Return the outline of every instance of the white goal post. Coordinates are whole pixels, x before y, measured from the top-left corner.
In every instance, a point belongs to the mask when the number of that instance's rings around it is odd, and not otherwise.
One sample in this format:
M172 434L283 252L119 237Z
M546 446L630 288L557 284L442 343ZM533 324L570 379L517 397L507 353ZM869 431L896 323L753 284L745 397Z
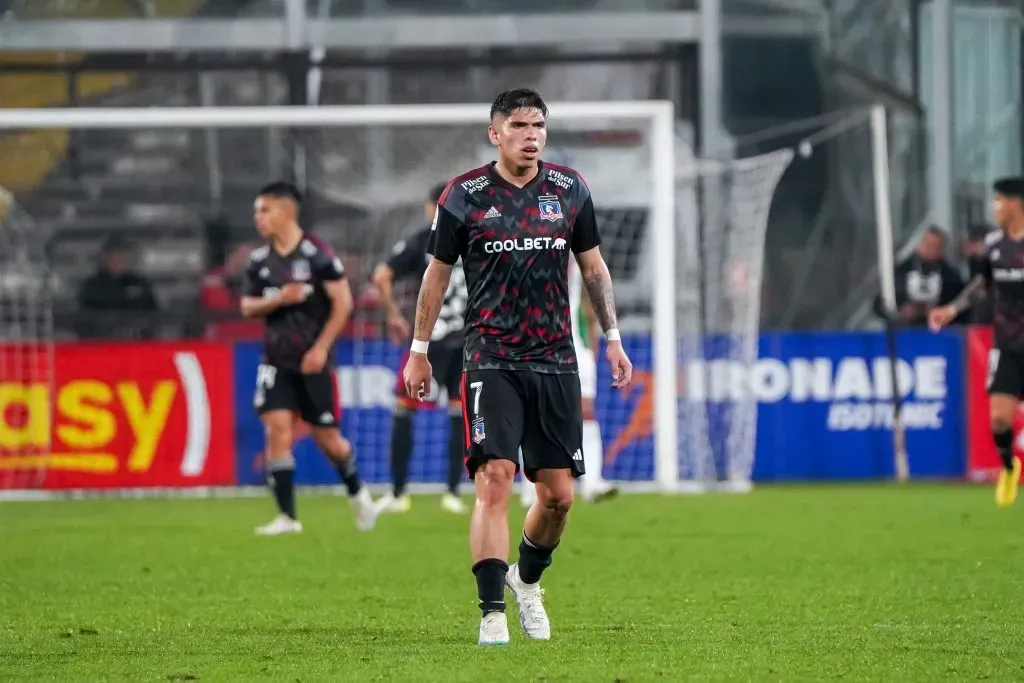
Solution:
M649 209L648 230L654 247L649 249L649 262L639 265L652 273L650 292L652 320L652 375L663 380L653 383L654 488L670 492L678 489L680 477L678 390L676 379L679 375L677 309L677 230L676 183L677 173L675 115L673 104L667 101L595 102L550 103L550 117L556 131L568 122L586 122L597 127L603 122L630 121L639 129L646 129L649 151L649 197L641 200ZM127 129L200 129L254 127L275 128L351 128L385 126L487 124L489 106L480 104L445 104L439 105L339 106L303 107L181 107L33 109L0 109L0 133L21 130L58 129L100 130Z

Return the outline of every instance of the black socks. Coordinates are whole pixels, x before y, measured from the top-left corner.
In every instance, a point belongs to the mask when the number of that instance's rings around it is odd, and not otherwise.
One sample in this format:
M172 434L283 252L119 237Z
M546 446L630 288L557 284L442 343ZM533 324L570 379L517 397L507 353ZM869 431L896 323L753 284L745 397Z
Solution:
M408 473L413 447L413 415L406 409L400 406L396 410L393 419L391 437L391 469L394 497L397 498L404 494L408 479Z
M507 563L499 559L489 557L474 564L472 570L477 580L479 604L481 611L485 614L492 612L504 612L506 607L504 599L505 579L509 567Z
M1013 470L1013 434L1012 430L1006 430L1001 432L993 432L993 436L996 448L1005 469L1009 471Z
M524 533L519 549L518 569L520 577L525 584L535 584L539 581L544 570L552 564L552 554L557 544L552 547L542 547L532 542Z
M358 472L355 463L355 456L354 452L350 452L347 458L339 462L335 462L336 469L350 496L354 496L358 493L362 486Z
M287 459L273 460L268 460L267 464L268 476L268 482L271 488L276 502L281 513L292 519L296 519L294 488L295 463L293 458L289 456Z
M462 478L464 469L464 459L466 451L463 419L460 411L459 415L452 415L450 419L449 448L449 457L447 483L447 491L453 495L457 495L459 484Z

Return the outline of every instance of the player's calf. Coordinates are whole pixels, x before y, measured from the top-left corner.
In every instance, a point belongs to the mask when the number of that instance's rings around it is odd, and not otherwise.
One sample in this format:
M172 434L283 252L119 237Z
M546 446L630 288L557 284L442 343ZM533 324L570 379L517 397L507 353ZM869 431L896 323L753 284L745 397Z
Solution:
M263 415L266 444L265 457L265 466L268 482L279 511L278 517L270 523L255 530L262 535L270 535L300 531L301 527L297 522L294 487L295 462L291 451L292 439L292 414L287 411L271 411Z
M543 485L537 485L537 503L530 508L524 526L524 531L519 547L519 559L516 566L516 577L527 587L537 587L544 571L552 564L554 552L566 525L568 514L572 504L572 491L571 482L567 491L555 491Z
M448 407L449 421L447 491L450 496L457 499L459 492L459 486L464 474L464 458L466 451L466 444L461 402L451 402ZM464 512L460 504L459 509L452 509L453 512Z
M1006 420L997 418L993 418L991 424L991 428L995 445L1003 465L1006 470L1012 470L1013 466L1013 438L1012 423Z
M508 568L507 559L509 540L507 506L512 493L515 470L515 463L502 460L490 460L478 468L474 474L476 498L470 529L470 546L474 563L472 569L477 582L479 605L484 617L492 613L505 611L504 588Z
M313 435L318 446L333 463L348 493L356 513L356 526L361 530L371 530L376 523L377 510L368 491L363 485L359 476L351 443L338 432L336 427L314 428Z
M550 639L550 623L543 604L543 591L539 584L542 574L552 564L553 554L564 531L573 500L573 479L569 469L561 470L542 470L535 473L537 501L528 512L519 549L519 560L507 573L506 584L516 599L519 611L520 621L526 635L532 639Z

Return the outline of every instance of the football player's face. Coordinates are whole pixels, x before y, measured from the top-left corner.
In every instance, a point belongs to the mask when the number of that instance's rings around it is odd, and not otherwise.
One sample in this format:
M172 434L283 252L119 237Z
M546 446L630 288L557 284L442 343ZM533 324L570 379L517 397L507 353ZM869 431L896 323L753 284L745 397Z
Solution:
M264 237L269 237L276 233L279 229L287 223L291 216L287 200L275 197L259 196L254 203L254 222L259 233Z
M1004 228L1015 222L1020 220L1022 213L1021 201L1015 197L1010 197L997 193L993 196L993 213L996 224Z
M492 143L498 148L501 155L505 160L519 167L534 166L543 152L547 137L546 122L543 114L537 108L523 108L515 111L507 117L497 117L489 128L489 136Z

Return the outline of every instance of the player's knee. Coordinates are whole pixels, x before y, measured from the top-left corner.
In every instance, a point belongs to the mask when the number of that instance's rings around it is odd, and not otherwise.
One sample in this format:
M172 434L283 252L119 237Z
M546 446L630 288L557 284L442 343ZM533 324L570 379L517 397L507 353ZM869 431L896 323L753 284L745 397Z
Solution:
M513 491L515 474L515 462L494 459L486 462L478 468L474 476L478 501L488 507L500 507L506 505Z
M272 458L283 456L291 451L292 445L292 422L290 418L286 419L280 416L273 416L264 419L264 430L268 457Z
M329 457L336 460L343 460L347 458L351 455L352 449L351 443L344 437L340 433L335 427L330 428L318 428L313 430L313 438L319 449Z
M1007 416L1001 415L993 415L991 419L991 429L993 433L998 434L1007 432L1012 430L1012 419Z
M571 479L567 482L561 482L537 486L538 502L546 512L554 516L561 517L568 515L574 500L574 488Z

